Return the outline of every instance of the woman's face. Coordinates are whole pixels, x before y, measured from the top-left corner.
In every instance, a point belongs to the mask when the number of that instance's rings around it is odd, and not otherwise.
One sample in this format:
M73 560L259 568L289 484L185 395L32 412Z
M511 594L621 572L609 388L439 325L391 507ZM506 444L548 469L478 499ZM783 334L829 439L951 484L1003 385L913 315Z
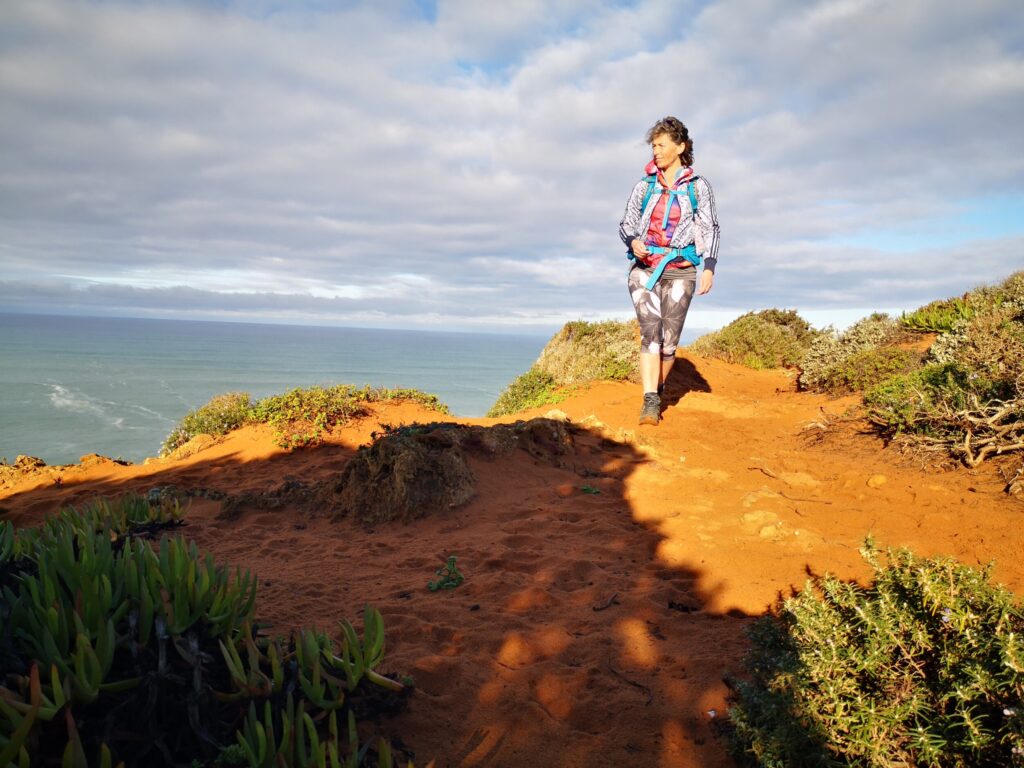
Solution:
M686 147L685 143L681 144L676 144L668 134L660 134L655 137L651 143L654 161L659 169L664 170L680 160L680 156Z

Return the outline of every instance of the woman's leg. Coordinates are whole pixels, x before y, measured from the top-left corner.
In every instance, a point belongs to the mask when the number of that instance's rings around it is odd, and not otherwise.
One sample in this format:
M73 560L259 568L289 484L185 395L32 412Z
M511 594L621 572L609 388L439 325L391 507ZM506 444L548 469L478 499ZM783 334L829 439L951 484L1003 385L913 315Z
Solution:
M660 418L660 398L658 394L658 386L661 370L662 335L661 300L657 287L654 291L647 291L645 285L649 275L643 270L634 266L629 275L628 287L635 307L641 335L641 345L639 366L644 395L639 421L641 425L657 425Z
M674 351L670 357L662 355L660 358L660 384L664 384L667 380L671 370L675 361L675 354ZM659 387L659 392L661 391L661 387Z
M662 313L660 285L655 287L655 291L647 291L645 285L649 275L642 269L635 267L629 273L628 288L635 308L640 329L641 341L639 370L644 393L656 392L659 384L663 333L662 322Z
M658 392L659 388L661 360L661 354L646 352L640 352L639 368L642 386L645 393L652 392Z
M661 313L662 342L660 352L660 384L665 382L675 361L675 354L695 288L695 275L681 278L663 279L655 289L660 293L659 302Z

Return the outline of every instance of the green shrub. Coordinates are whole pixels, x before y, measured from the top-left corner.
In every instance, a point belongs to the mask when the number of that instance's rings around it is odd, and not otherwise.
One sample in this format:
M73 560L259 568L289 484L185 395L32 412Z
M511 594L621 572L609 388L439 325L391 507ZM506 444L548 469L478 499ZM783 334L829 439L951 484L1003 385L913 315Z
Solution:
M820 333L813 329L809 322L800 316L796 310L786 309L769 308L755 313L746 313L750 315L755 315L774 325L787 328L797 339L801 344L810 344Z
M915 325L924 328L927 318L945 317L942 323L933 322L931 328L943 330L928 351L929 366L913 375L896 377L875 387L864 396L870 418L885 434L903 433L901 439L921 449L941 449L972 467L990 457L1023 450L1024 442L1024 272L1015 273L998 285L978 287L958 299L935 302L917 311ZM1007 492L1016 492L1022 485L1018 478L1006 485Z
M171 432L165 440L161 450L162 455L169 454L199 434L218 435L226 434L250 421L252 417L250 394L242 392L219 394L206 404L189 412Z
M553 376L535 366L511 382L487 413L487 417L497 417L544 405L557 403L564 399L564 395L558 393L558 387Z
M353 417L365 415L366 411L364 405L369 399L368 390L361 390L349 385L337 385L328 387L295 388L282 394L271 396L259 401L253 408L254 420L274 427L277 441L284 447L293 447L313 444L319 441L325 431L336 425L343 424Z
M445 415L452 415L449 407L441 401L437 395L410 388L375 388L369 390L368 397L370 402L392 401L390 400L413 402Z
M930 353L933 360L942 363L956 363L992 379L1013 381L1024 374L1024 311L1011 304L1006 304L978 314L956 325L951 331L940 336L933 344Z
M877 347L858 351L828 369L816 383L815 389L833 394L840 394L867 390L894 376L909 373L921 366L921 354L910 350L893 347Z
M139 498L129 498L112 505L99 504L80 514L67 509L38 529L15 530L9 522L0 522L0 656L5 666L0 685L0 765L114 765L114 761L147 766L224 763L237 743L250 766L296 766L333 764L364 765L353 715L406 690L402 684L378 673L385 649L380 613L366 607L362 639L344 620L340 647L319 631L300 630L289 640L265 637L254 631L256 580L250 573L223 568L181 538L164 537L153 546L146 539L176 522L180 509L167 507L152 508ZM381 765L392 766L389 747L380 745Z
M957 363L930 364L908 374L892 377L865 393L864 400L871 420L889 434L906 431L934 435L958 432L959 425L948 419L948 413L963 411L995 399L1013 397L1013 389L1006 382L994 382Z
M626 322L610 320L601 322L575 321L567 323L553 336L531 368L508 385L488 412L487 417L496 417L517 412L529 408L560 402L566 395L558 392L559 388L581 384L597 380L638 380L639 346L639 330L636 320Z
M1024 270L1012 274L1000 283L993 286L979 286L959 297L937 300L901 316L900 321L903 326L911 330L941 333L948 333L979 315L990 313L1001 308L1014 308L1019 312L1024 311Z
M745 314L720 330L700 337L688 348L702 357L719 359L757 369L777 368L793 366L802 358L817 334L794 310L769 309Z
M831 329L827 329L814 338L799 363L801 373L798 382L802 389L815 391L832 392L831 381L842 380L849 360L856 355L894 343L900 338L900 328L897 322L884 313L875 313L858 321L841 334L837 334Z
M412 401L444 414L451 413L437 396L413 389L359 388L349 385L335 385L326 387L295 388L283 394L269 396L252 404L247 393L230 393L216 396L207 404L189 413L165 440L161 453L165 456L199 434L222 435L249 423L263 423L271 425L275 431L275 442L282 447L289 448L318 444L327 430L366 413L365 404L390 400Z
M1002 303L1007 304L1013 304L1024 310L1024 271L1019 271L1012 274L1001 283L999 287Z
M869 542L862 551L874 571L874 582L867 588L826 576L784 602L778 615L760 619L749 632L753 646L745 663L751 680L735 683L732 715L734 753L746 764L776 768L859 765L1001 766L1022 765L1024 750L1024 610L1006 589L990 584L990 568L978 571L947 558L924 559L904 550L889 551L884 567Z
M901 314L900 321L902 326L912 331L943 333L952 330L955 325L961 321L968 320L978 312L976 306L965 298L956 297L932 302L909 313Z
M627 322L609 320L601 322L573 321L568 323L548 342L534 365L538 370L551 376L558 386L567 386L598 380L622 380L633 379L637 376L639 359L638 326L635 320Z
M1001 307L1014 306L1020 310L1024 310L1024 270L1012 274L1000 283L990 286L981 286L971 290L963 298L979 313L984 313Z

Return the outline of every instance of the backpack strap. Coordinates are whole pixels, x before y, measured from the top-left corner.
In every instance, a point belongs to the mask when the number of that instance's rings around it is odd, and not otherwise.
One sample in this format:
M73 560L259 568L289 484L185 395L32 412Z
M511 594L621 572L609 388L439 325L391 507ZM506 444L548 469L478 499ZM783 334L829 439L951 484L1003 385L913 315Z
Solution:
M657 178L655 174L652 174L645 177L648 185L640 210L641 216L643 215L650 200L654 193L657 182Z
M641 216L645 211L647 206L657 187L657 177L654 173L644 178L648 185L640 208ZM698 206L698 202L695 190L695 181L701 177L695 175L686 183L685 192L689 200L692 216L696 213ZM669 190L661 189L662 193L668 192L670 196L679 196L680 190Z

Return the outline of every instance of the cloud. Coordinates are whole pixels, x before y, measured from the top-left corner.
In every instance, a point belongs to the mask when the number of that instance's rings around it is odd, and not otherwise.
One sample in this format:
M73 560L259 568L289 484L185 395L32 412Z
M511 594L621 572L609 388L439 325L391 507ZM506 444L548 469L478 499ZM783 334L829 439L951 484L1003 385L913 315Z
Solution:
M693 313L721 317L746 309L781 305L816 312L908 307L1003 276L1020 264L1024 155L1016 127L1024 121L1024 23L1014 2L979 2L942 9L926 2L761 2L513 3L494 9L474 3L151 3L15 0L0 7L0 145L1 309L63 309L68 295L86 312L111 301L122 311L237 315L487 327L628 312L617 220L648 153L641 139L648 125L667 112L682 116L693 132L698 170L714 183L724 235L716 288ZM976 215L989 202L1003 211L999 223Z

